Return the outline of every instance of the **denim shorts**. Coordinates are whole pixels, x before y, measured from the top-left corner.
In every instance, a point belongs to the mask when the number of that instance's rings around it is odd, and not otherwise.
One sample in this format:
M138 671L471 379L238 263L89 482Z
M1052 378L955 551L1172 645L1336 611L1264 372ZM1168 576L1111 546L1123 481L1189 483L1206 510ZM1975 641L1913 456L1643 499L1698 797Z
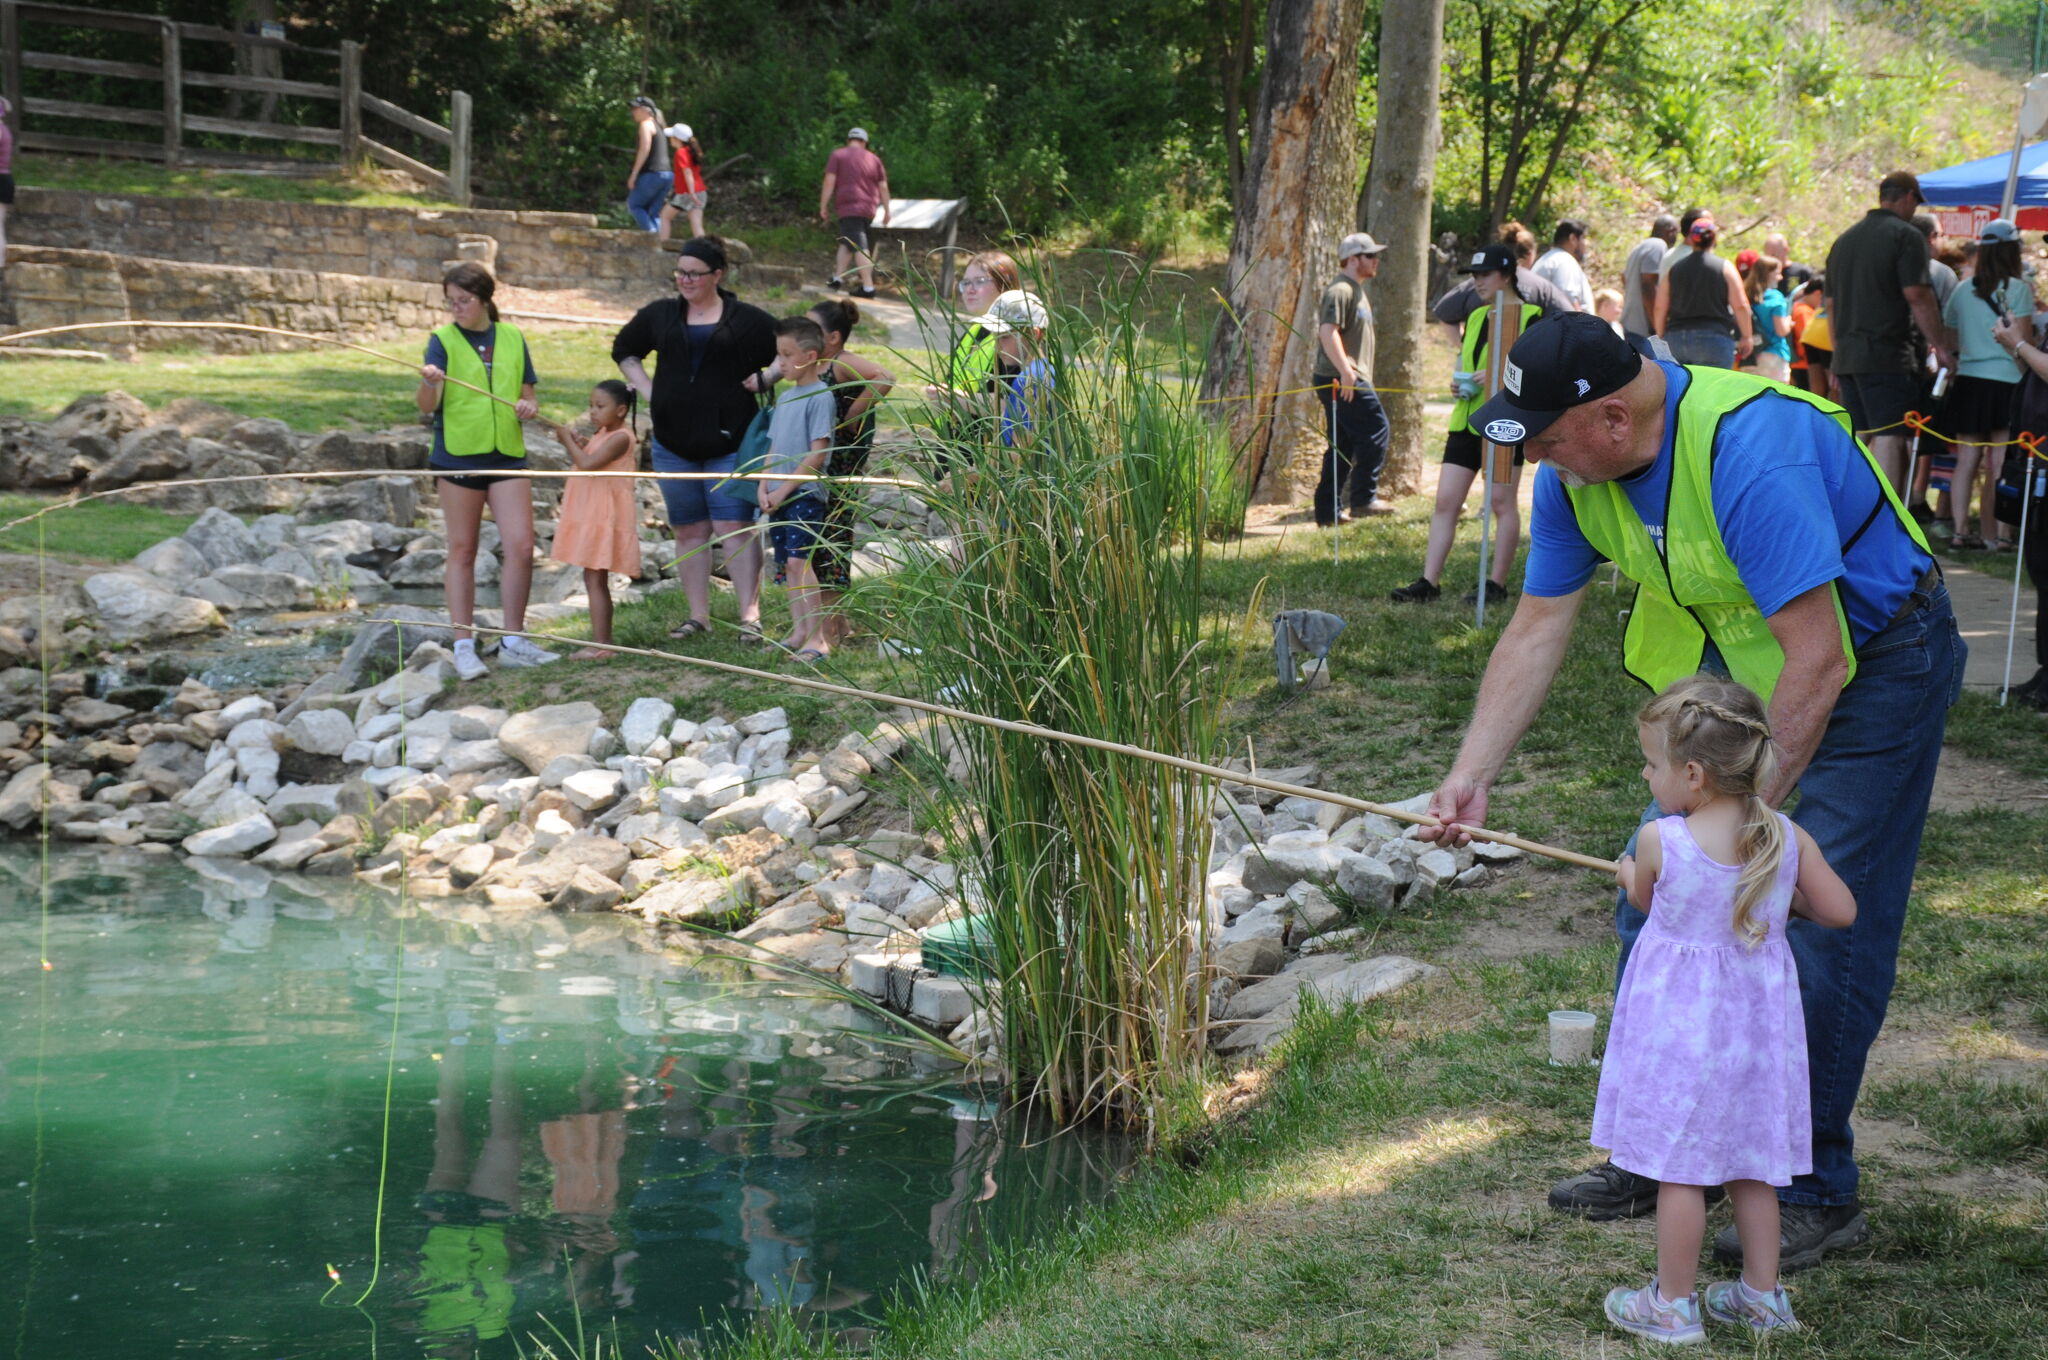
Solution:
M669 524L675 528L708 522L751 523L756 516L756 506L750 502L726 493L719 482L707 480L664 480L658 482L665 505ZM652 466L656 472L731 473L737 468L737 452L729 453L719 458L701 461L688 460L672 453L656 440L650 440Z
M791 560L810 560L813 551L824 544L823 535L829 507L828 499L822 497L807 495L795 497L773 511L768 535L780 579L783 567Z

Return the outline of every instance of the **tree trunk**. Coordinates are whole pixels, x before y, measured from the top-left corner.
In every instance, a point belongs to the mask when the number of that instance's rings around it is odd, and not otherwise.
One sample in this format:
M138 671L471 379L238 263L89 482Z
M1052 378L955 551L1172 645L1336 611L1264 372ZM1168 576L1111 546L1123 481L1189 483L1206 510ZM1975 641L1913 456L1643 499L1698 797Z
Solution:
M1291 501L1297 465L1313 469L1324 442L1321 412L1313 394L1274 395L1309 384L1316 341L1316 309L1322 287L1335 270L1335 247L1352 220L1357 159L1356 85L1365 0L1270 0L1266 29L1266 62L1253 119L1244 190L1238 199L1225 290L1227 305L1219 323L1204 382L1205 396L1241 399L1224 402L1242 468L1260 500Z
M1223 111L1228 180L1233 207L1243 200L1244 150L1242 135L1242 112L1243 92L1255 36L1256 0L1239 0L1237 35L1228 52L1223 78Z
M1392 432L1381 487L1389 493L1408 494L1423 490L1425 427L1423 404L1425 333L1429 325L1427 288L1431 270L1430 223L1440 126L1439 113L1445 0L1384 0L1381 19L1377 130L1369 194L1376 237L1387 245L1371 290L1377 328L1376 384L1391 390L1383 396Z

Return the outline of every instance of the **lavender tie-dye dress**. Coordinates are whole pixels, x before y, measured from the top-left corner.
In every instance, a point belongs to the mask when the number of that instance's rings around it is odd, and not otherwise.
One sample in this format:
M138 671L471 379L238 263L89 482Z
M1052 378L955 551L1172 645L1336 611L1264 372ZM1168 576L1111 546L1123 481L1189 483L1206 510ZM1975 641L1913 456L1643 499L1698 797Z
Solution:
M1730 924L1740 867L1712 861L1695 842L1682 816L1658 821L1662 861L1649 918L1629 957L1617 997L1597 1095L1591 1143L1610 1150L1613 1163L1637 1174L1674 1184L1711 1185L1747 1178L1782 1187L1812 1168L1811 1127L1806 1040L1795 965L1784 932L1798 870L1798 845L1787 823L1787 853L1761 913L1769 928L1765 940L1753 948L1742 943Z

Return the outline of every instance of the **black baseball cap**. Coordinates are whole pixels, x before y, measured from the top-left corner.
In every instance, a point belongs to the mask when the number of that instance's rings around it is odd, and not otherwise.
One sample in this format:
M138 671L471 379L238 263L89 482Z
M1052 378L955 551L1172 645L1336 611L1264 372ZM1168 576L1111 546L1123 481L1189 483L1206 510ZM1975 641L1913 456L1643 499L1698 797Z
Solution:
M1470 274L1486 272L1498 272L1513 275L1517 268L1517 259L1512 248L1504 244L1495 244L1477 248L1459 269L1459 273Z
M1502 389L1470 415L1470 426L1492 443L1518 445L1544 430L1567 409L1608 396L1635 380L1643 361L1637 351L1604 320L1593 314L1572 312L1551 316L1532 325L1509 351Z

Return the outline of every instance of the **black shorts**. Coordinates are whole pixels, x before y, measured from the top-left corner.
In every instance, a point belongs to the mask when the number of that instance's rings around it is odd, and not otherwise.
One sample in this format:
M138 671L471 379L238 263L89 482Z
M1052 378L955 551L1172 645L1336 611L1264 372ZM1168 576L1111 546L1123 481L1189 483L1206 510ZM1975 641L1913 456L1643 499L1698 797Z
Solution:
M1483 442L1477 433L1468 429L1448 432L1442 461L1445 465L1465 468L1476 473L1482 469ZM1517 445L1514 449L1514 467L1524 467L1525 459L1521 446Z
M868 253L870 248L870 239L869 234L873 219L869 217L839 217L838 222L838 234L843 241L862 253Z
M11 173L0 173L0 206L10 206L14 204L16 196L14 179Z
M1905 437L1911 433L1900 424L1908 412L1922 402L1922 383L1917 373L1887 373L1837 374L1842 390L1842 403L1850 413L1857 436L1866 439L1874 434Z
M495 484L514 479L510 477L468 474L468 470L474 468L477 473L499 469L523 469L527 466L526 459L495 452L462 458L459 464L454 462L454 456L446 463L430 461L430 469L437 474L436 480L474 491L487 491ZM466 475L456 475L458 469Z

